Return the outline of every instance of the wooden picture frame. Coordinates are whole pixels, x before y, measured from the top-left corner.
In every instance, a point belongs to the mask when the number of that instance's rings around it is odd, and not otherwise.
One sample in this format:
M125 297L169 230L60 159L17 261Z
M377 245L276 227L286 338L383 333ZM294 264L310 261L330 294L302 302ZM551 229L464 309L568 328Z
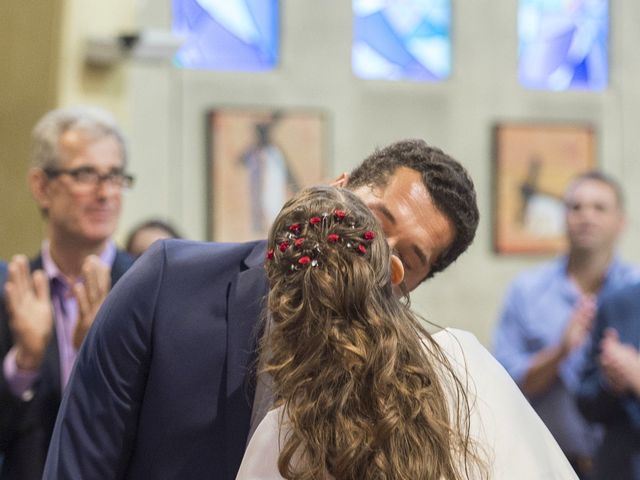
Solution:
M564 192L569 183L576 175L594 169L596 165L596 151L595 130L591 125L571 123L500 123L494 129L494 251L500 254L552 254L561 252L566 246L565 231Z
M235 242L266 238L269 226L286 200L298 189L326 181L328 158L326 116L322 111L310 109L280 109L237 107L226 107L212 110L207 115L207 155L209 195L208 222L208 235L211 240Z

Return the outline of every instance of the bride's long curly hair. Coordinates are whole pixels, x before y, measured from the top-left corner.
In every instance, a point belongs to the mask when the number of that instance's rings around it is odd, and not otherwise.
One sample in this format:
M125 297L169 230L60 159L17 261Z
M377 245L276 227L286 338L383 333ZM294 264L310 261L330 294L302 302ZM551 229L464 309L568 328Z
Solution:
M479 448L469 437L469 404L465 388L454 373L445 355L404 302L394 296L391 285L390 251L380 227L370 210L350 191L329 187L314 187L300 192L284 206L271 229L266 265L270 288L268 299L269 327L261 345L260 369L273 377L275 406L283 406L285 423L280 440L279 471L285 479L334 479L461 479L486 475Z

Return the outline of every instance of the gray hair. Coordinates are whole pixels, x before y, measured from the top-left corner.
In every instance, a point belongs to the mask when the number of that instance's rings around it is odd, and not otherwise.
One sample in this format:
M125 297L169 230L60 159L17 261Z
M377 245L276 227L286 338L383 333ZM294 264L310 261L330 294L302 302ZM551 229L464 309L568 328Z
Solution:
M31 166L39 168L54 168L59 167L62 155L59 145L59 140L64 133L71 130L80 131L88 135L91 139L96 140L111 136L120 144L123 160L123 165L126 166L127 160L127 152L125 139L113 116L106 111L96 107L78 106L55 109L45 114L35 126L32 132L32 145Z

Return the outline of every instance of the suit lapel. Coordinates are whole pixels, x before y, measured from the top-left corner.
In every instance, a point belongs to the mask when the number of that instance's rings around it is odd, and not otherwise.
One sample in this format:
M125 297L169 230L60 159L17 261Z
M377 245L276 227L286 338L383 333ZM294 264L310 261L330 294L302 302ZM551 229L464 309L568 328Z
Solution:
M267 289L263 265L265 250L265 242L260 242L244 261L245 269L231 282L228 301L227 348L226 389L226 411L229 478L234 478L244 453L250 424L252 402L254 393L249 374L254 367L256 340L257 340L263 302Z
M633 348L640 349L640 319L637 312L640 312L640 297L635 296L636 295L640 294L640 289L634 287L633 290L628 289L631 295L634 295L632 299L631 314L625 312L625 315L620 316L624 318L626 315L630 320L626 326L625 325L627 332L620 332L620 337L631 339Z
M117 250L111 269L111 282L112 288L119 279L130 267L133 263L133 258L123 251Z

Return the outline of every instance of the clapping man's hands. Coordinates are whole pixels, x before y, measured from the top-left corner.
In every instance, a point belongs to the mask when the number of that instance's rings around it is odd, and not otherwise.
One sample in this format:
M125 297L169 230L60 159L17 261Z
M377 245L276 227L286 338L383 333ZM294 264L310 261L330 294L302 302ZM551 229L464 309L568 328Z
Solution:
M601 353L599 357L599 362L603 371L606 380L611 390L618 395L630 392L640 397L640 356L637 349L630 345L621 343L619 337L618 333L615 329L609 328L605 330L604 335L600 343Z
M589 295L581 298L577 304L566 328L561 341L561 346L565 356L582 345L590 335L594 320L597 306L596 297Z
M84 279L84 283L78 283L74 285L73 292L78 302L78 321L74 331L73 340L74 348L79 349L88 331L92 324L99 309L111 288L110 268L102 263L98 257L94 255L90 255L85 260L82 267L82 272Z
M52 307L49 290L49 281L44 271L38 270L31 273L27 257L23 255L16 255L10 262L8 268L8 276L5 286L5 293L9 315L9 325L14 338L14 345L16 349L16 366L22 370L37 370L40 366L48 343L51 337L53 326L53 318Z

